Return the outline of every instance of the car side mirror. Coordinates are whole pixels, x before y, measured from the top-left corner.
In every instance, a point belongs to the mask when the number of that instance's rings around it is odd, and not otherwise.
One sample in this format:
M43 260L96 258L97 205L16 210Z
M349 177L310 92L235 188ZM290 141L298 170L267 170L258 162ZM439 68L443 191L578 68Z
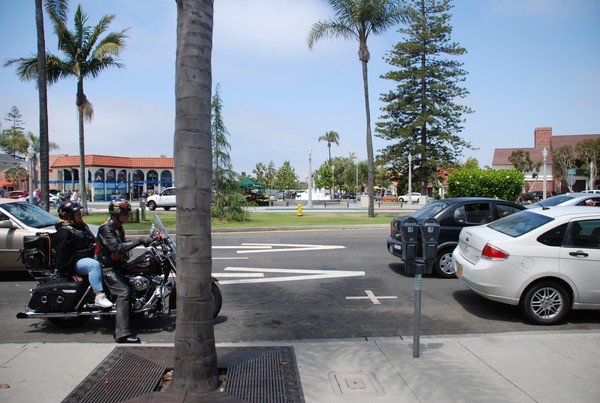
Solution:
M11 220L1 220L0 223L0 228L6 228L11 229L16 228L16 227Z

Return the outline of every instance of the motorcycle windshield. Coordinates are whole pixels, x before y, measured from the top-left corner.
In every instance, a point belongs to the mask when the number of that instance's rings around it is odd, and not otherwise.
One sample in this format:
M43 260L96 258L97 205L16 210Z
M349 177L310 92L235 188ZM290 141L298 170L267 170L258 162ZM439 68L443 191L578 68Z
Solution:
M162 222L159 217L156 213L154 213L155 219L156 223L157 222L160 233L164 234L164 238L169 244L175 256L176 254L176 244L174 239L172 238Z

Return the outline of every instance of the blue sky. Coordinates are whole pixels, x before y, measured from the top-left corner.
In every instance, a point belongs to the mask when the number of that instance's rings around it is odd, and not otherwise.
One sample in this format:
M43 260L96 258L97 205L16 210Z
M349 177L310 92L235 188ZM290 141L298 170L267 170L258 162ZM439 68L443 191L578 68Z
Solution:
M332 16L323 0L216 0L213 54L213 86L221 82L224 122L230 134L231 158L236 171L251 173L257 162L274 162L277 167L289 160L302 181L308 176L308 148L312 149L313 170L328 158L326 143L317 140L330 129L340 133L340 145L332 147L332 155L348 157L351 152L366 160L365 124L361 68L357 55L358 45L354 41L335 39L321 41L310 51L305 43L312 23ZM476 157L482 167L491 163L495 147L532 147L535 127L552 127L555 135L600 133L598 98L600 91L600 3L596 0L454 0L452 11L453 40L469 51L461 60L469 74L464 85L471 94L462 101L476 112L466 115L465 129L460 135L474 146L475 150L465 150L463 158ZM85 90L96 111L94 121L86 126L86 153L125 156L173 156L176 7L173 0L71 1L70 26L76 5L80 3L94 26L103 14L117 14L110 30L130 29L126 49L120 59L126 68L107 70L96 79L86 81ZM0 0L0 61L28 55L36 51L34 1ZM60 145L59 153L78 155L75 80L68 80L49 87L50 140ZM34 83L20 83L13 68L0 68L0 115L4 118L14 104L21 110L28 131L38 134L37 92ZM402 38L393 28L386 35L370 37L369 77L372 121L376 122L381 115L379 95L390 90L394 84L378 77L392 69L382 58ZM46 18L46 40L48 50L57 53L50 21ZM386 145L382 140L374 137L375 152ZM3 129L11 124L1 119Z

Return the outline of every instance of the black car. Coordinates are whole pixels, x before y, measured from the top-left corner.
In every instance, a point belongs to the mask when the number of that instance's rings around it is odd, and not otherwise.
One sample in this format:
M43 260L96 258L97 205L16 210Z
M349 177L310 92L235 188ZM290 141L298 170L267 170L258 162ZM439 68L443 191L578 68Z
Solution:
M437 255L433 270L434 274L443 278L454 278L454 269L452 263L452 252L458 244L460 231L465 227L485 224L514 213L526 209L522 205L508 201L490 198L481 198L469 197L467 198L455 198L439 200L426 205L410 215L420 222L428 218L435 218L440 225L440 231L437 250ZM390 225L390 234L387 239L387 250L396 257L402 258L402 243L401 224L408 216L394 217ZM416 250L421 254L421 245Z

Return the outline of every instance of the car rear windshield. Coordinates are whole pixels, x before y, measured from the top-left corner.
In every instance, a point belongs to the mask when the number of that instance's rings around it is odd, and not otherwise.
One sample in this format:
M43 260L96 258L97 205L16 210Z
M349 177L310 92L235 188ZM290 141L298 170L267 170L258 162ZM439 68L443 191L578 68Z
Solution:
M517 237L527 233L553 220L552 218L529 211L523 211L498 220L488 224L488 227L511 237Z
M545 199L547 200L540 201L532 204L528 206L529 208L542 207L542 206L546 207L555 206L566 201L570 200L574 198L574 196L566 195L558 195Z
M448 207L451 203L443 201L437 201L426 205L410 215L419 221L429 218L433 217L439 212Z

